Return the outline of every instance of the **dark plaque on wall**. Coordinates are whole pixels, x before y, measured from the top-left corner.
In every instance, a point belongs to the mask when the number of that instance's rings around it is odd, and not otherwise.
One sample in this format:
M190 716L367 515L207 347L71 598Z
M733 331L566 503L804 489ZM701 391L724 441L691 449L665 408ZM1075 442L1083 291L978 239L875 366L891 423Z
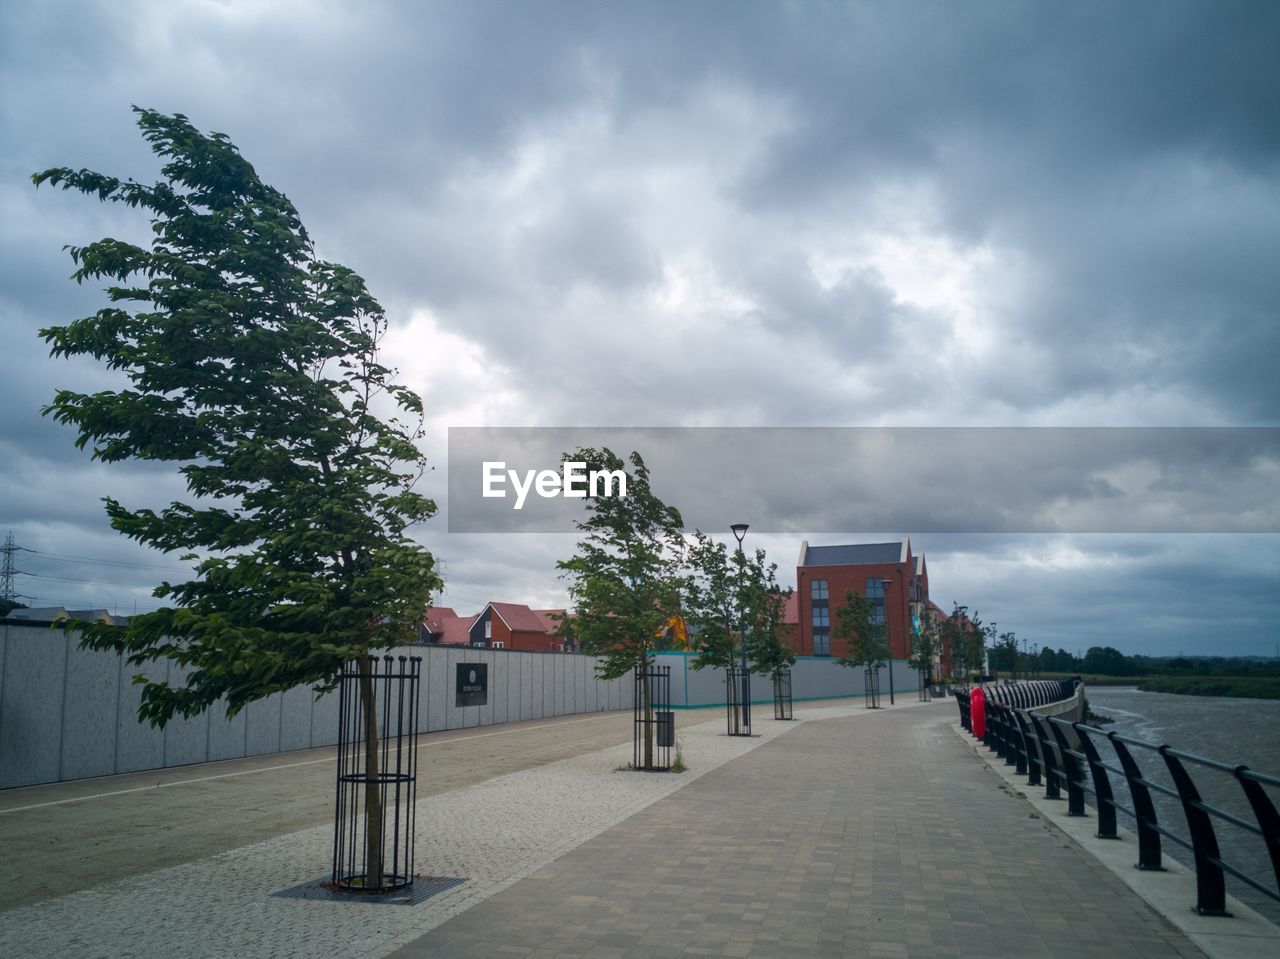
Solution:
M487 664L479 663L473 664L461 663L457 665L456 684L456 707L487 705Z

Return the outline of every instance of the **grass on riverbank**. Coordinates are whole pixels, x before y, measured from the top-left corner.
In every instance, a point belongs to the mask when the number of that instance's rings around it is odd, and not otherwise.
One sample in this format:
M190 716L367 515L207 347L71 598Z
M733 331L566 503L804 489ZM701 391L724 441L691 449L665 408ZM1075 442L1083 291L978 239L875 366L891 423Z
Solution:
M1266 699L1280 699L1280 676L1186 676L1164 675L1114 676L1094 674L1079 674L1086 685L1104 687L1111 686L1136 687L1140 690L1145 691L1185 695ZM1054 679L1065 679L1077 674L1046 673L1043 678Z
M1146 678L1138 683L1138 689L1145 691L1200 696L1233 697L1261 699L1280 699L1280 677L1247 676L1243 677L1221 676L1159 676Z

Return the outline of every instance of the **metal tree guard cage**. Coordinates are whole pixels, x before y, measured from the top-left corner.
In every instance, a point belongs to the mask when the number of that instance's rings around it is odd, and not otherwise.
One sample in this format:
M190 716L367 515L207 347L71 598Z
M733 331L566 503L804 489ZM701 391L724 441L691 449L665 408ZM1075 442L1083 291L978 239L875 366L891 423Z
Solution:
M671 750L675 743L674 728L674 712L670 707L670 683L671 667L647 663L634 669L635 685L634 707L633 768L642 771L669 771L671 767Z
M749 712L744 707L744 686L748 686L744 679L744 671L735 665L726 668L726 706L727 736L752 736Z
M791 669L784 667L776 671L773 676L774 708L775 720L793 720L792 685Z
M421 661L420 657L369 657L344 664L339 680L339 731L334 844L331 883L340 890L355 893L384 893L411 886L415 875L413 864L417 754L418 697Z
M879 667L868 667L865 671L865 695L864 706L868 709L880 709Z

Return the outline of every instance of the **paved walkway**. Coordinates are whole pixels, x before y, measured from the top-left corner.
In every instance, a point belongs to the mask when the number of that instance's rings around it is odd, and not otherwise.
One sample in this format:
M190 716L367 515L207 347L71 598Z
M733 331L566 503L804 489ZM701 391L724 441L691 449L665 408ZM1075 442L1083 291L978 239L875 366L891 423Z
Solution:
M1097 862L1029 811L946 726L954 710L938 707L806 723L692 783L401 949L394 959L425 957L682 956L1057 957L1197 957L1203 954Z
M616 772L630 756L630 744L593 749L591 735L616 742L629 717L601 716L547 725L462 731L456 746L424 757L423 771L442 789L419 804L419 868L468 880L418 906L330 903L278 898L273 893L324 874L332 827L290 828L284 813L268 839L233 848L235 818L227 810L286 806L320 771L331 778L331 762L222 769L236 775L93 799L75 797L107 783L47 787L43 805L5 793L0 833L7 864L0 881L0 956L314 957L678 956L1092 957L1201 956L1197 950L1088 855L1039 818L948 727L955 709L946 703L872 712L848 701L798 710L795 724L761 719L757 739L726 738L719 712L680 714L679 737L692 770L681 776ZM15 909L13 899L44 867L75 873L77 849L47 843L43 857L22 838L27 823L65 816L87 835L109 839L114 817L132 803L145 803L155 842L139 847L136 834L96 860L97 882L66 894L47 891ZM232 791L201 828L198 791L216 782ZM178 863L148 870L137 860L148 848ZM213 834L214 855L187 838ZM100 875L113 863L125 863L121 877ZM453 781L452 766L474 778Z
M317 825L333 823L335 748L321 748L0 791L0 912L170 866L183 864ZM419 738L420 799L629 741L633 714L626 710L431 733Z

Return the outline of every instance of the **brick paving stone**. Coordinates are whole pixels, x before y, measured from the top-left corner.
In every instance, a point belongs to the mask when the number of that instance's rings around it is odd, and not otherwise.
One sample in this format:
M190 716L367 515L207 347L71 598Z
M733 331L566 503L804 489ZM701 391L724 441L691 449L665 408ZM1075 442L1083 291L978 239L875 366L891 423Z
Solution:
M1084 851L1047 833L1022 800L992 787L991 775L946 727L950 710L920 709L808 722L717 769L603 832L544 869L463 912L392 954L397 959L455 955L450 947L503 929L544 943L537 956L852 956L897 959L983 956L987 959L1094 959L1203 956L1199 950ZM621 916L647 935L629 937L615 924Z

